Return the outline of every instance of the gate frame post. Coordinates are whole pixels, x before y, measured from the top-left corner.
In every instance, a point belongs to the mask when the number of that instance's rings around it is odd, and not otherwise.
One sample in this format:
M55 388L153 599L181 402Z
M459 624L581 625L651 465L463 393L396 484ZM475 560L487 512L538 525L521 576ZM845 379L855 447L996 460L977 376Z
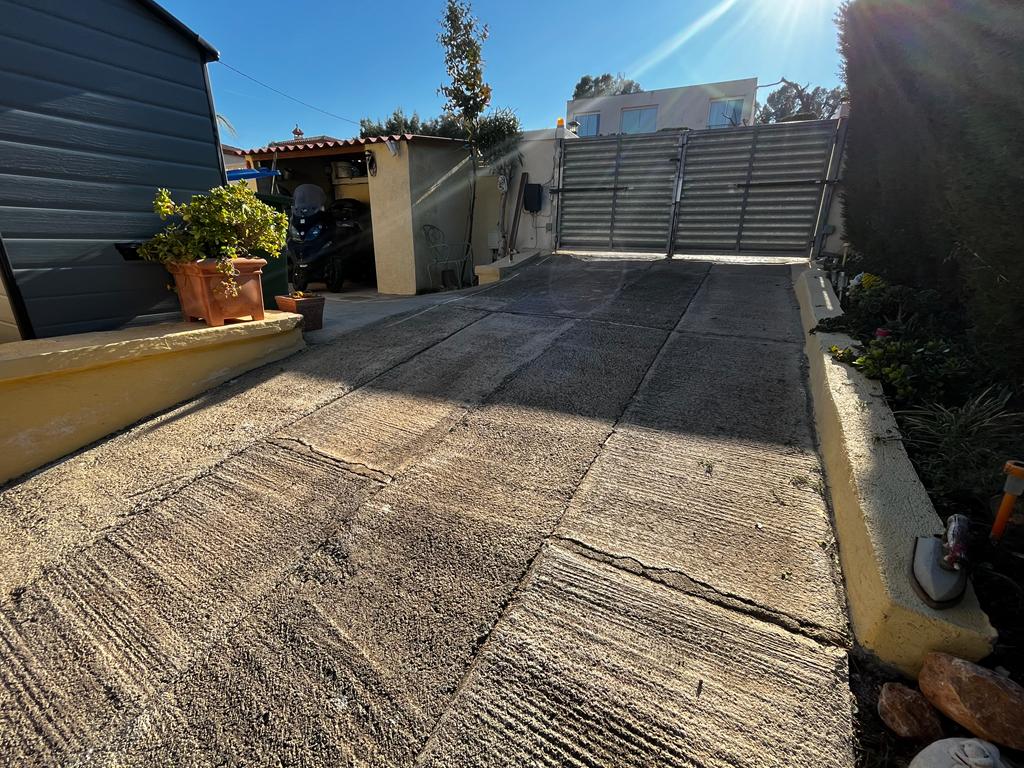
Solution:
M745 185L744 186L734 250L737 254L741 252L742 248L742 238L746 212L751 185L752 177L758 142L761 130L761 124L756 124L751 127L753 131Z
M621 162L623 133L617 136L614 172L612 183L612 191L611 208L609 220L609 236L608 245L609 251L615 251L615 225L617 201L619 186L619 178Z
M665 257L670 260L673 256L680 201L682 196L686 153L689 140L689 130L683 129L680 133L680 143L678 155L676 159L676 177L674 183L672 208L667 236L666 251Z
M556 182L556 187L558 191L557 200L557 208L553 216L554 236L554 251L558 252L561 248L562 226L562 214L564 198L564 186L563 182L564 174L565 150L565 141L564 137L556 137L555 151L557 152L558 164L558 176ZM556 204L553 200L552 205Z
M812 261L820 258L821 251L824 245L825 235L824 230L828 224L835 187L839 181L845 159L845 149L849 118L841 114L837 120L833 135L831 151L827 165L818 215L816 219L814 236L809 256Z

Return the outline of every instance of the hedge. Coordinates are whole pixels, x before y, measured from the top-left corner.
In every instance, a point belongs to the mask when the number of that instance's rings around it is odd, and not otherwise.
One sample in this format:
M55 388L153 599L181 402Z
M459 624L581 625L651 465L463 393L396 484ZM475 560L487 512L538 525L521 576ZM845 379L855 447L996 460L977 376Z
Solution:
M1023 0L852 0L839 11L840 45L851 102L843 208L847 238L864 260L864 269L884 275L892 282L935 288L966 307L974 341L996 369L1021 391L1024 375L1024 12Z

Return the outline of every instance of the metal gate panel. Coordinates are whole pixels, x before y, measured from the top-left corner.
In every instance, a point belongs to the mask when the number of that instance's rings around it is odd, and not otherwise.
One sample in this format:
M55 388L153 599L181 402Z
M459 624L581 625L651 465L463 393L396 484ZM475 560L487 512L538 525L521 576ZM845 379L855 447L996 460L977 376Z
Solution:
M613 211L612 248L618 250L650 250L664 252L672 215L674 186L676 181L681 137L677 132L623 137L620 146L618 172Z
M619 250L688 251L756 251L806 253L815 236L821 202L838 125L837 121L825 120L718 129L579 139L565 142L559 214L559 247Z
M758 134L739 241L739 251L781 251L802 253L808 250L814 237L823 187L836 129L836 121L810 121L768 125L755 128Z
M687 138L687 145L675 235L674 250L735 250L737 235L742 220L744 184L748 181L755 132L747 128L691 131Z
M565 141L564 148L561 198L559 202L559 246L607 249L611 247L612 211L619 145L618 137Z

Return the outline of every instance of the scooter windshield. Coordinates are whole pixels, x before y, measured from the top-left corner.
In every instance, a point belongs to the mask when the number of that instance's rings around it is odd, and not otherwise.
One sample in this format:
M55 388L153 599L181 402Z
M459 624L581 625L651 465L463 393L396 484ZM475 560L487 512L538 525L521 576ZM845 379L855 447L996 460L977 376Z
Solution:
M295 190L293 198L292 211L294 215L304 216L308 216L320 210L325 205L326 199L326 194L322 188L313 184L303 184L298 186Z

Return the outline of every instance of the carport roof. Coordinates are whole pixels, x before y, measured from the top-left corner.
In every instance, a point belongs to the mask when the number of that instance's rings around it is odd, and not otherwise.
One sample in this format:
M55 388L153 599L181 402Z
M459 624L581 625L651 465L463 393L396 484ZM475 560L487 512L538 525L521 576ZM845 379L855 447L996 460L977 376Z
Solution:
M269 144L263 147L245 150L241 153L259 160L266 156L289 154L321 155L376 143L405 141L410 142L443 144L448 145L465 143L463 140L413 134L392 134L394 135L359 138L342 139L330 136L320 136L292 141Z

